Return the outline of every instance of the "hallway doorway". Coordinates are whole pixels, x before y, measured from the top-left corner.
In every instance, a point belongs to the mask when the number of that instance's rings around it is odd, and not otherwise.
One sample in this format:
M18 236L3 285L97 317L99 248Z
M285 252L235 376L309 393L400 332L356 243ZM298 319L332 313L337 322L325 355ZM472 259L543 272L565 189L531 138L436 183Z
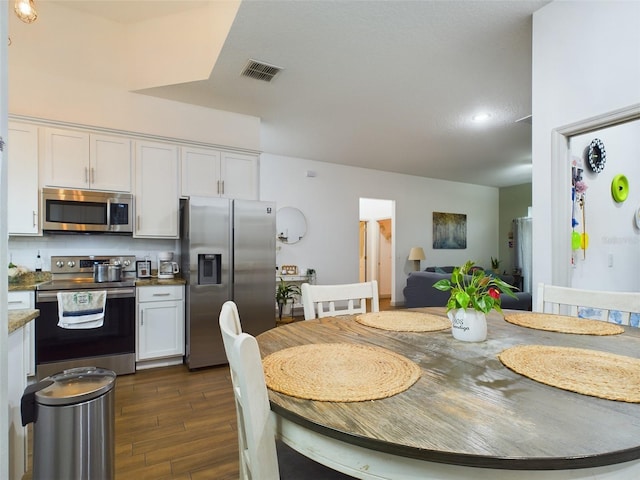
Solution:
M360 261L359 278L361 282L374 280L378 282L379 295L380 299L388 299L393 305L393 274L394 268L393 261L394 255L393 230L394 220L395 202L391 200L360 198L359 255Z

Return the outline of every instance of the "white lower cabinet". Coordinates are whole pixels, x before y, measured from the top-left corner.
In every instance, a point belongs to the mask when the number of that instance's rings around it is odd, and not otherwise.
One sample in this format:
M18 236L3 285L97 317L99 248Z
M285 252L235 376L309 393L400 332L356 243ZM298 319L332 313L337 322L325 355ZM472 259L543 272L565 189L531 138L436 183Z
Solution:
M136 294L137 317L136 322L136 368L141 369L182 363L185 350L184 297L184 285L172 285L170 286L159 286L137 287Z
M8 386L9 434L9 480L20 480L25 472L27 465L27 429L21 424L21 397L28 383L28 377L35 375L34 338L33 334L34 320L10 333L8 337ZM8 310L27 309L33 309L35 301L34 291L15 291L8 293Z

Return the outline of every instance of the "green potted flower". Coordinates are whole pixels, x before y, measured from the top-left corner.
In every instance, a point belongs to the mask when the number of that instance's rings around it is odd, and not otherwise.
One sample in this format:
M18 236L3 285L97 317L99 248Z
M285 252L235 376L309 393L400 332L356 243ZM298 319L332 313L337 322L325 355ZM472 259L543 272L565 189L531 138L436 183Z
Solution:
M499 273L499 270L501 261L497 258L491 257L491 266L492 270L496 273Z
M281 276L280 281L277 286L276 291L276 301L278 306L279 320L282 320L283 309L285 305L289 302L289 300L293 301L296 296L301 294L299 286L295 284L286 282Z
M501 292L516 298L511 286L499 278L488 275L482 269L474 268L474 262L468 261L463 266L454 268L450 279L443 279L432 285L439 290L451 292L447 305L447 312L452 324L452 332L455 338L467 341L483 341L486 337L486 314L493 309L501 312Z

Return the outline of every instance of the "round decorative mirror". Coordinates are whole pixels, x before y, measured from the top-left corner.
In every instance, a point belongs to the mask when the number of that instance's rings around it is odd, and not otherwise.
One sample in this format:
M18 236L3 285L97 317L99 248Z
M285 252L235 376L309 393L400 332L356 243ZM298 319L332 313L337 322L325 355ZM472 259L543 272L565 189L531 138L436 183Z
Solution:
M278 240L284 243L291 244L299 242L304 236L306 234L307 228L306 220L302 212L296 208L292 207L283 207L278 210L276 220L277 236Z

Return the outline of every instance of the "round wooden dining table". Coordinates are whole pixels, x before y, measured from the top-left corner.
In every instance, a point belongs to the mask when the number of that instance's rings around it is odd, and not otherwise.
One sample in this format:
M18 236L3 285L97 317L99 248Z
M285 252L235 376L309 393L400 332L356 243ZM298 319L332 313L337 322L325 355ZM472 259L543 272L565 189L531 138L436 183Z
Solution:
M485 342L473 343L454 340L450 330L425 333L398 332L369 327L356 322L354 316L331 317L293 323L270 330L257 337L262 357L289 347L320 343L351 343L382 347L403 356L419 365L422 377L405 391L381 400L352 402L328 402L302 399L268 390L278 437L302 454L357 478L414 479L531 479L562 480L591 479L623 480L640 479L640 404L608 400L571 392L534 381L506 368L497 357L503 350L516 345L543 345L581 348L640 358L640 329L625 326L623 334L603 336L566 334L521 327L506 322L498 312L487 315L488 337ZM415 311L447 316L444 308L423 308Z

